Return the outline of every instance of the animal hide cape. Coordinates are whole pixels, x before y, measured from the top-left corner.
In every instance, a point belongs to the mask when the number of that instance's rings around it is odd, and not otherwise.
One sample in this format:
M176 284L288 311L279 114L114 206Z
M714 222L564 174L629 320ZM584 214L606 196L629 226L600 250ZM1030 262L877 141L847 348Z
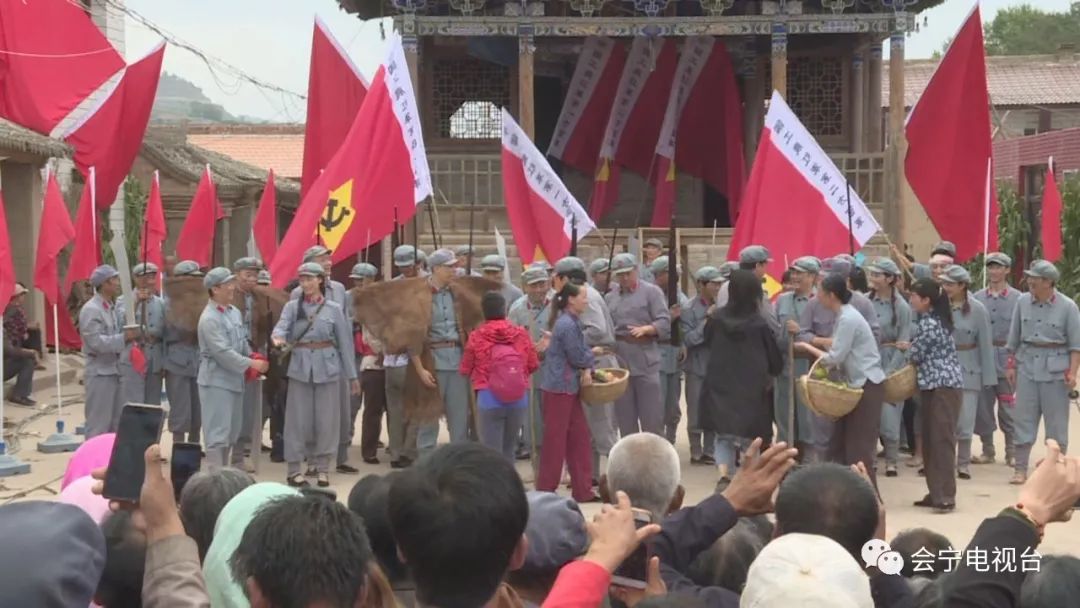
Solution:
M164 282L164 291L168 300L167 321L176 327L192 332L197 332L199 319L209 300L209 294L203 283L203 277L185 275L166 278Z
M432 312L431 288L426 277L380 282L353 292L354 319L382 345L384 354L420 353L424 368L434 370L433 356L427 344ZM501 290L502 284L480 277L465 276L452 279L449 286L454 298L459 333L464 347L468 334L484 321L480 303L485 292ZM444 414L444 407L439 390L424 386L413 366L408 365L406 375L404 401L406 416L410 421L425 422L436 420Z

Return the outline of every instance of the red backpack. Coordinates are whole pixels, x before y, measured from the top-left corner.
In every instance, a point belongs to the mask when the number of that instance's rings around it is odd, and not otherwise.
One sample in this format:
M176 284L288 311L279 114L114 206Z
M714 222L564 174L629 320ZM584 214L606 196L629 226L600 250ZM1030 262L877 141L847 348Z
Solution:
M503 404L515 403L525 396L528 385L525 370L525 361L521 353L511 344L498 343L494 345L490 353L491 357L488 376L488 388L498 401Z

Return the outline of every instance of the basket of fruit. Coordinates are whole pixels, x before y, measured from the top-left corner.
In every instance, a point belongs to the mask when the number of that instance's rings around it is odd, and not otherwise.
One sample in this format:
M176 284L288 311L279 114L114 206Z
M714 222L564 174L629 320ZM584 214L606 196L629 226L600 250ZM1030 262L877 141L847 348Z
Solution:
M580 397L586 405L601 405L613 402L625 392L628 386L629 370L618 368L600 368L592 371L592 384L581 386Z
M907 364L889 375L884 382L884 403L901 403L912 397L917 392L916 370L913 365Z
M862 389L856 389L849 387L846 383L829 380L826 369L818 367L821 359L817 359L812 365L808 374L800 377L796 382L796 386L799 396L806 405L817 414L835 419L840 418L850 413L856 406L861 398L863 393Z

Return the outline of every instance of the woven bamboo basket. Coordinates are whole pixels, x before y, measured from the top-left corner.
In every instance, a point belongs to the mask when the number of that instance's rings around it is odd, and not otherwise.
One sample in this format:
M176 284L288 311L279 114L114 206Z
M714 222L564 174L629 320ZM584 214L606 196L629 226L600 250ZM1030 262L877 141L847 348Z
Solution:
M602 371L611 375L613 379L605 383L594 382L590 385L582 386L580 392L580 398L586 405L601 405L613 402L625 393L628 386L629 370L618 368L599 368L595 371Z
M884 382L884 402L889 403L901 403L912 397L917 392L916 370L913 365L908 364L889 375Z
M812 365L808 373L798 378L796 386L799 396L807 406L817 414L837 419L849 414L856 406L861 398L863 393L862 389L855 389L845 386L839 386L811 378L815 369L820 363L819 358Z

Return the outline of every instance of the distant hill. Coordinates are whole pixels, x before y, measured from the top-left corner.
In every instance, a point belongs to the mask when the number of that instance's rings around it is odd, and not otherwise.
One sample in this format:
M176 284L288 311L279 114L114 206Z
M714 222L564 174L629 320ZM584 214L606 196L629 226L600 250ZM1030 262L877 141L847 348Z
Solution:
M221 105L213 103L197 85L181 77L164 71L160 79L150 120L168 122L185 120L196 123L247 122L251 119L231 115Z

